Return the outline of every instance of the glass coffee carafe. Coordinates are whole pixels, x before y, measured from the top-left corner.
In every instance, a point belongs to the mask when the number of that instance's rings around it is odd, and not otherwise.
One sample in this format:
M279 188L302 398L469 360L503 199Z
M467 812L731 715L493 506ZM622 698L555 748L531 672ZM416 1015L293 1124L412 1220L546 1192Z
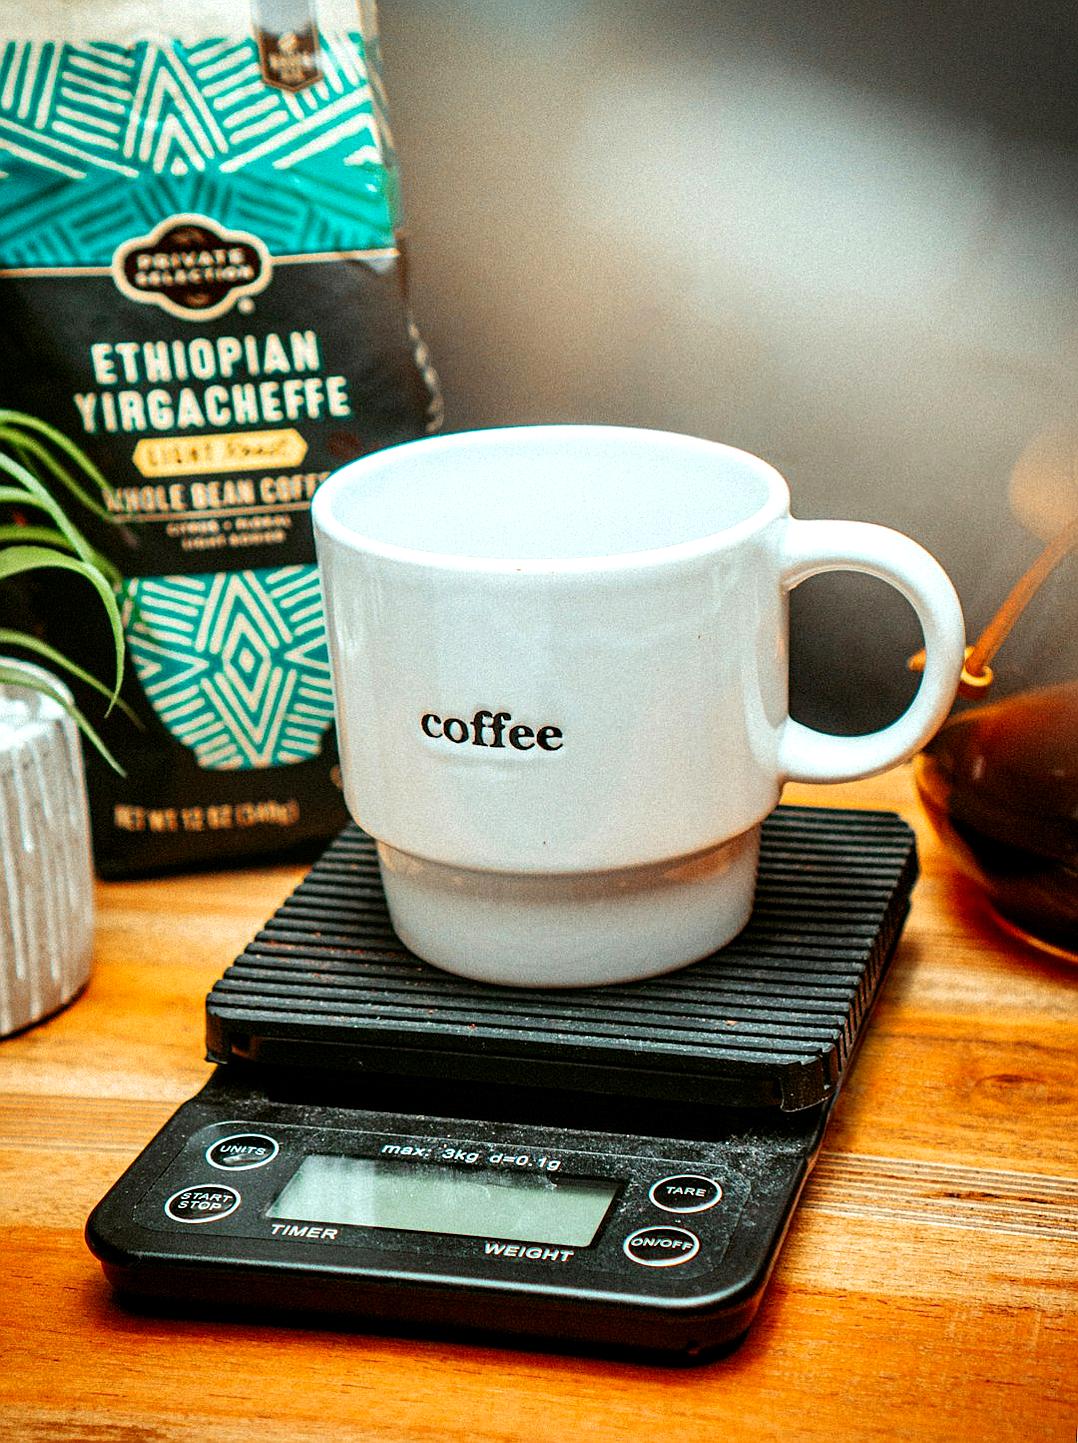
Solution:
M1011 497L1016 512L1048 542L1018 581L974 645L968 648L957 710L915 762L916 783L928 816L962 870L979 884L999 922L1037 947L1078 961L1078 556L1078 441L1076 437L1069 470L1060 473L1057 441L1054 467L1046 462L1044 447L1012 476Z

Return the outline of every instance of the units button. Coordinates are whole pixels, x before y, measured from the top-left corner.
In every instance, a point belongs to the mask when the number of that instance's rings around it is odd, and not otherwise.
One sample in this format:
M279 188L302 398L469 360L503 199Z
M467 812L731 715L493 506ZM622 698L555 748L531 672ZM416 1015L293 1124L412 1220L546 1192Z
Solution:
M180 1223L193 1224L209 1223L227 1217L239 1207L242 1195L234 1188L210 1183L202 1185L187 1187L176 1192L164 1203L164 1212L171 1219Z
M649 1193L650 1200L658 1207L668 1212L687 1213L701 1212L712 1208L721 1200L723 1193L721 1185L713 1179L703 1175L681 1174L666 1177L653 1184Z
M634 1263L651 1267L670 1267L682 1264L696 1256L700 1249L700 1240L692 1233L677 1226L659 1226L641 1227L624 1240L623 1251Z
M205 1155L207 1161L216 1168L231 1171L248 1170L264 1166L277 1156L279 1145L275 1139L268 1135L257 1133L232 1134L219 1139L207 1148Z

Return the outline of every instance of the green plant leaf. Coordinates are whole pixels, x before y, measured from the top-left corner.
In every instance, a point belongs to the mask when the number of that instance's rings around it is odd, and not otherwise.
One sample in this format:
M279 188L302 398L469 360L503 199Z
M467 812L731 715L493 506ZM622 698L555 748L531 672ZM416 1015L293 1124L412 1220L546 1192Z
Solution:
M96 590L106 610L112 631L116 660L116 678L111 693L110 709L117 699L123 681L124 637L120 614L115 595L106 580L91 563L43 547L17 545L0 550L0 580L25 572L51 568L69 571L84 577Z
M34 437L17 432L9 426L0 426L0 446L5 444L18 452L20 461L26 466L26 457L31 456L39 463L89 510L102 519L114 524L115 518L97 498L89 493L67 469L43 446ZM113 488L108 487L108 495Z
M55 519L62 514L58 505L52 498L47 495L43 498L36 493L32 493L22 486L14 486L0 485L0 502L6 502L16 505L31 505L44 510Z
M111 691L45 643L19 632L4 632L8 642L44 656L109 697L108 715L116 704L140 726L137 717L119 697L124 671L125 647L122 622L114 589L123 580L117 567L87 541L45 484L50 477L93 514L113 524L116 519L79 477L84 478L105 497L113 496L115 491L90 457L61 431L33 415L0 408L0 470L17 484L0 487L0 502L43 509L56 528L0 526L0 580L24 572L50 568L69 571L84 577L96 590L105 609L112 633L116 664L114 684ZM59 698L111 766L119 767L86 719ZM67 464L53 452L60 452Z
M15 646L31 651L54 665L62 668L107 698L113 696L109 688L53 647L33 635L15 630L0 628L0 646ZM123 698L117 697L114 704L141 730L145 730L145 725L138 715Z
M94 482L104 495L113 495L113 487L88 455L62 431L36 417L26 413L4 409L0 409L0 427L32 431L45 436L56 447L70 457L87 477Z
M15 496L7 494L17 488L0 487L0 499L13 501L17 504L31 504L36 501L51 516L59 530L67 537L76 553L87 563L93 564L94 550L67 517L60 506L37 477L9 457L0 453L0 470L13 477L19 484L20 489Z
M57 529L41 526L13 524L9 525L0 525L0 543L28 543L49 545L65 550L72 550L72 543Z
M24 687L48 696L64 709L108 764L121 776L127 775L91 724L78 708L56 688L50 685L42 678L19 668L16 661L15 665L0 665L0 683Z
M74 552L74 544L57 529L39 526L15 524L11 525L0 525L0 543L28 543L43 544ZM106 577L114 587L122 581L122 575L109 559L90 546L90 560Z

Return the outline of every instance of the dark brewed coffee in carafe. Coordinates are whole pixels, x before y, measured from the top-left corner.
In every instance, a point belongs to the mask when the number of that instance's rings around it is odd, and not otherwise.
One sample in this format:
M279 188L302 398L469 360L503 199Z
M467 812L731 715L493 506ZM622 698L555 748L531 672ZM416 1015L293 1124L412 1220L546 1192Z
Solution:
M917 761L917 784L930 819L965 870L979 882L999 916L1036 943L1070 954L1078 954L1078 682L1030 690L952 717Z
M1078 552L1078 514L1068 517L1021 576L967 654L958 693L978 703L952 717L916 761L916 781L928 815L959 865L980 884L1000 919L1035 944L1078 960L1078 652L1078 614L1075 559ZM990 664L1022 617L1017 649L1008 646L996 685ZM996 700L998 689L1016 688L1013 693Z

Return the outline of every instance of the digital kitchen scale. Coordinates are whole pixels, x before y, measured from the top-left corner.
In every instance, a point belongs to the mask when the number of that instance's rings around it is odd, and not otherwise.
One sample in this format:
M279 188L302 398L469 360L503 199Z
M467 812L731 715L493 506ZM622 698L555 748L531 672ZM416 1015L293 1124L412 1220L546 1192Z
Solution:
M551 1345L596 1344L698 1358L744 1334L755 1312L904 921L917 866L913 833L894 814L781 807L765 822L756 905L749 927L723 951L673 975L614 987L554 992L489 986L443 974L409 954L391 930L371 840L354 827L342 833L207 997L208 1054L219 1066L203 1090L177 1112L92 1213L88 1243L120 1293L220 1309L311 1311L374 1324L528 1336Z

